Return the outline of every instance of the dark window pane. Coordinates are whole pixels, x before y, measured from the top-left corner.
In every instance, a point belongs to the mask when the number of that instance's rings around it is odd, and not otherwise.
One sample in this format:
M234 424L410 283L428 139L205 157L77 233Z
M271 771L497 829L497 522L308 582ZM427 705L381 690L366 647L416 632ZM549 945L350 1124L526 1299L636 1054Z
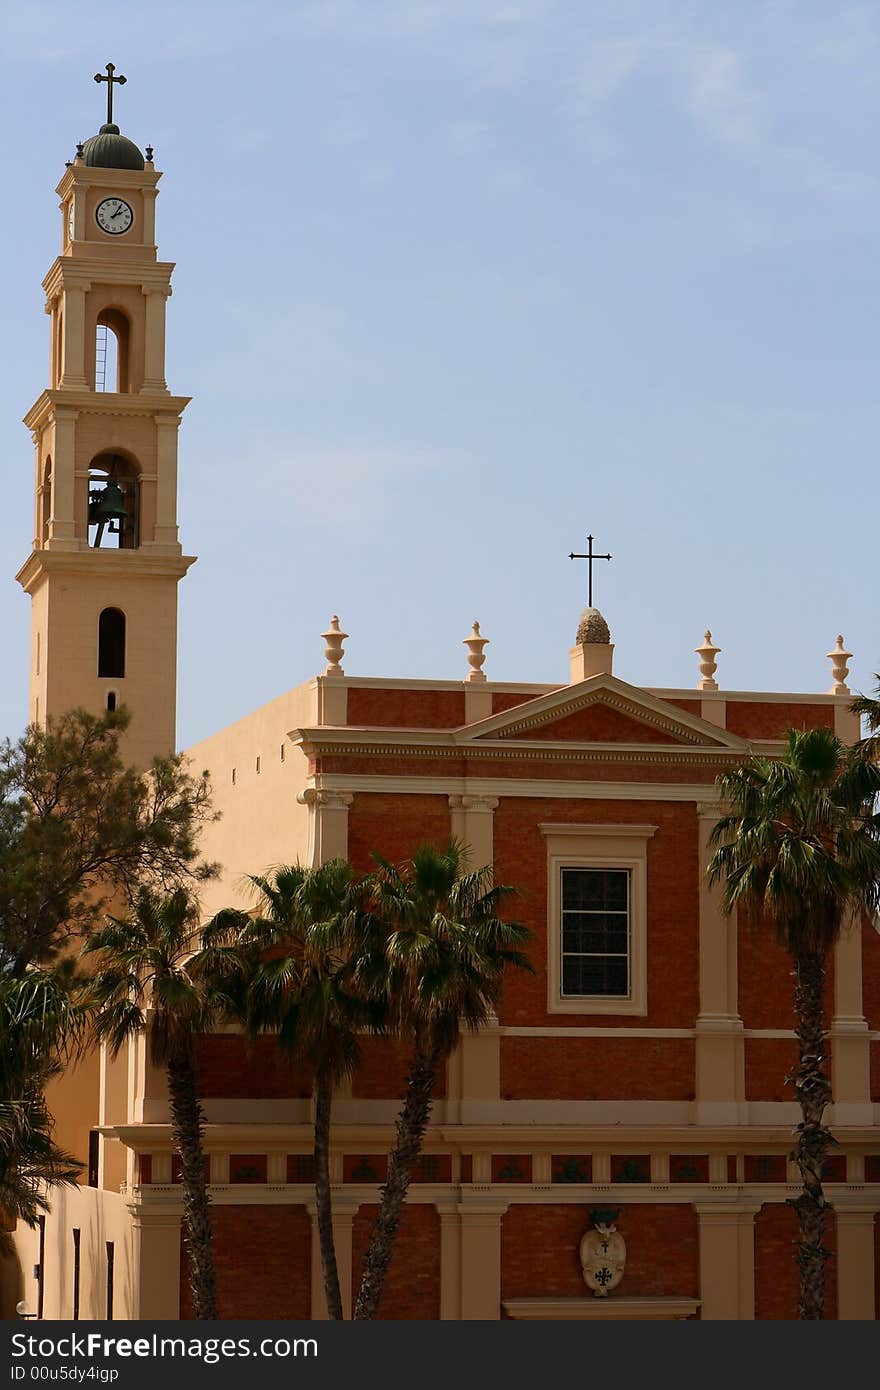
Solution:
M624 997L628 996L628 964L625 958L568 956L563 958L562 975L562 991L564 996L581 995Z
M628 903L628 870L600 870L571 868L562 870L562 905L564 910L626 910Z
M563 952L608 953L626 953L628 941L627 917L623 915L587 914L565 913L563 917Z

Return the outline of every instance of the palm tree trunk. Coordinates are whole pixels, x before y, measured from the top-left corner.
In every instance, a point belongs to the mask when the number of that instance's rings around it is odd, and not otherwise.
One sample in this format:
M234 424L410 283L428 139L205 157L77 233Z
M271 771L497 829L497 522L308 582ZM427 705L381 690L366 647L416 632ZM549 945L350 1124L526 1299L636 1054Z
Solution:
M167 1067L173 1143L181 1158L184 1217L184 1238L189 1260L189 1277L196 1319L217 1319L214 1264L203 1146L203 1117L197 1093L195 1066L192 1050L176 1052L168 1061Z
M333 1079L327 1069L319 1068L315 1083L314 1147L316 1212L326 1300L330 1319L342 1320L343 1315L332 1222L332 1203L329 1166L330 1130Z
M795 957L795 1004L799 1053L795 1084L802 1115L796 1147L790 1156L797 1162L802 1182L802 1192L790 1202L798 1214L799 1230L796 1261L800 1278L799 1319L820 1320L824 1318L825 1266L830 1253L824 1245L827 1209L822 1186L822 1172L828 1150L835 1142L830 1132L822 1123L823 1113L831 1098L831 1085L824 1071L824 1002L825 956L813 953L804 953Z
M414 1162L420 1152L429 1118L441 1055L435 1050L426 1055L417 1049L407 1080L406 1096L396 1124L396 1143L389 1156L387 1177L381 1192L379 1211L371 1236L364 1262L364 1268L354 1315L356 1320L374 1318L381 1298Z

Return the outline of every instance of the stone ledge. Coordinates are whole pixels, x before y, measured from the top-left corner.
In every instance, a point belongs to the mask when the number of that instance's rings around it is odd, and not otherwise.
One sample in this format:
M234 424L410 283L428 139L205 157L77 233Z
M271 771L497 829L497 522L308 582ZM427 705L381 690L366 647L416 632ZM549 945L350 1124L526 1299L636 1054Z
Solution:
M509 1318L524 1320L680 1320L692 1317L700 1307L700 1299L677 1297L609 1297L608 1298L586 1297L549 1298L543 1297L508 1299L501 1303Z

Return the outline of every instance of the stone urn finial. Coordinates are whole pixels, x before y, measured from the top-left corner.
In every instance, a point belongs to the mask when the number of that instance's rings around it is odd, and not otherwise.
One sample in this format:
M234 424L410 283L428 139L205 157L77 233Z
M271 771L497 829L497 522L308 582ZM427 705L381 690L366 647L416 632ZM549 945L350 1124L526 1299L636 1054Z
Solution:
M699 669L702 676L697 688L704 691L717 691L719 687L713 676L718 666L715 658L722 649L713 643L711 631L707 629L705 633L703 645L695 649L695 653L700 657Z
M827 693L838 695L847 695L852 693L846 683L848 672L848 665L853 656L851 652L844 650L844 638L839 633L834 649L826 654L832 665L832 675L835 683Z
M462 641L468 648L467 662L471 668L466 679L471 682L478 681L485 681L486 677L481 668L485 661L484 647L489 644L489 640L481 635L479 621L474 621L471 634Z
M340 630L338 615L333 615L328 630L321 634L325 644L325 650L324 654L328 664L323 675L330 677L337 676L344 676L344 671L340 663L343 655L343 645L349 634Z

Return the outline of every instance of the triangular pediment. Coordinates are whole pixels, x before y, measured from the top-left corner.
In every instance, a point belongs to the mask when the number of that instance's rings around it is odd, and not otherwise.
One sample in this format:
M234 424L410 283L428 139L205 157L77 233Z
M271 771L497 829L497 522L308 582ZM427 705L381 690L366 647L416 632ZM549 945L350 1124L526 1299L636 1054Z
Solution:
M490 740L693 747L748 750L744 740L660 698L609 675L600 675L528 701L457 731L456 740L463 742Z

